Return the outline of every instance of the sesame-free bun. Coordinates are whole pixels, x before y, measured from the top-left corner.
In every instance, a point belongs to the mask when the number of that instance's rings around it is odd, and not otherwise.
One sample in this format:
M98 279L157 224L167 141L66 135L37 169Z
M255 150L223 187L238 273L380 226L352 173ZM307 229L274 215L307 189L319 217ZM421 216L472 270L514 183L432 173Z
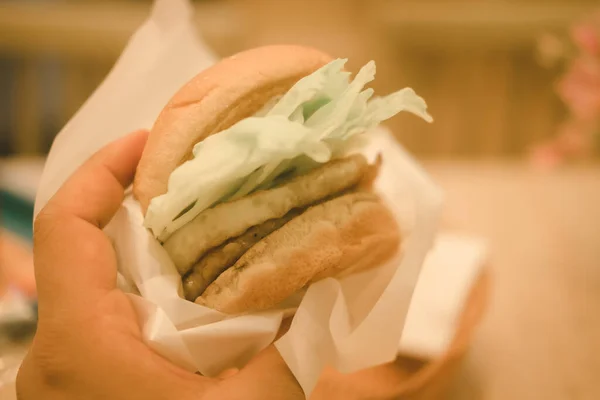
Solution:
M182 276L184 293L188 299L222 312L236 314L268 309L312 282L329 277L336 277L379 265L395 254L400 244L400 230L392 213L372 190L371 184L377 173L379 161L372 167L361 155L332 160L316 168L293 177L286 176L273 187L263 188L244 197L220 203L202 212L166 239L163 246ZM145 214L151 199L166 192L169 176L182 163L189 159L194 146L210 135L215 134L256 113L275 97L284 94L299 80L332 61L331 57L317 50L296 46L269 46L246 51L221 61L192 79L175 95L158 117L151 132L136 173L133 190Z
M286 92L300 79L312 73L332 60L330 56L318 50L306 47L289 45L273 45L248 50L224 59L200 73L181 88L166 105L156 120L139 163L133 186L133 192L145 214L151 199L166 192L169 176L179 165L190 158L193 146L204 138L227 128L242 119L250 116L262 108L267 101Z
M234 265L225 271L196 299L196 303L230 314L264 310L273 307L308 284L325 278L350 274L379 265L396 253L400 240L400 234L393 215L374 193L364 192L354 192L314 206L295 218L248 250Z

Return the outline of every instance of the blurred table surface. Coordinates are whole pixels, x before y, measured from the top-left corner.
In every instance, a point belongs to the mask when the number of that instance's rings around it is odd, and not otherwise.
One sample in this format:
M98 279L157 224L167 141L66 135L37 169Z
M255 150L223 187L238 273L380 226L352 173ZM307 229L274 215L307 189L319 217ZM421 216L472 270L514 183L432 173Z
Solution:
M457 380L451 398L495 400L516 399L600 399L600 165L567 168L547 173L534 170L522 163L498 162L437 162L425 162L425 167L446 192L446 201L443 226L486 236L490 246L490 268L494 285L489 310L477 333L463 370Z
M484 400L529 399L559 400L570 399L600 399L600 245L600 165L566 168L547 173L535 171L524 163L508 162L486 162L424 161L425 167L446 193L443 227L482 235L490 241L490 267L493 285L489 310L477 333L463 368L452 390L451 399L480 399Z

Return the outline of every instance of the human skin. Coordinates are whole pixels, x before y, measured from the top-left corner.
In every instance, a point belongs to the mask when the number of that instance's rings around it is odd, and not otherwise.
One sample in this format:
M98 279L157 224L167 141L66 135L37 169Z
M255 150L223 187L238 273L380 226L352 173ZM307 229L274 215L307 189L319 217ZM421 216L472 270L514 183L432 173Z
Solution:
M69 178L37 216L34 226L34 263L37 288L39 320L36 335L17 377L17 391L19 400L90 399L134 400L139 399L305 399L302 390L275 348L271 345L240 370L227 371L218 378L209 378L183 370L157 354L144 343L137 316L128 296L116 287L117 263L113 247L102 229L110 220L122 202L125 188L131 183L147 137L147 131L138 131L110 144L94 155Z

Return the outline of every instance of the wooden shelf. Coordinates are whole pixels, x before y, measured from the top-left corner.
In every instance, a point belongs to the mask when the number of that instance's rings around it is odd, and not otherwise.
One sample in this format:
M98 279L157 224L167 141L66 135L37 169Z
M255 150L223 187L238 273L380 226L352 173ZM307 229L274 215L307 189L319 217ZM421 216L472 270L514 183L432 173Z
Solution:
M528 2L484 1L419 1L411 0L407 1L375 0L371 5L371 18L378 20L398 43L406 45L428 45L435 46L458 45L462 46L477 45L498 45L515 46L530 45L540 33L547 31L563 30L578 19L588 14L599 6L589 3L574 1L534 3Z
M95 3L78 3L25 4L16 2L0 3L0 52L22 56L46 54L80 58L116 58L121 52L132 34L148 16L150 11L150 3L141 3L108 1ZM235 39L239 33L237 28L235 10L225 2L196 4L196 20L205 38L217 37L222 41Z
M364 3L349 2L349 8L353 4L365 9L364 18L374 29L381 28L396 44L414 46L436 46L501 45L518 46L530 44L541 31L563 29L578 18L589 13L594 6L590 3L583 3L575 1L537 3L482 1L420 1L372 0ZM83 58L96 57L117 57L133 32L149 16L150 3L112 1L104 2L32 4L16 2L0 3L0 52L21 55L36 55L47 53ZM226 47L239 47L245 36L252 36L244 27L244 19L236 2L209 2L196 4L196 19L200 30L209 43L214 40ZM270 8L269 2L258 2L254 7Z

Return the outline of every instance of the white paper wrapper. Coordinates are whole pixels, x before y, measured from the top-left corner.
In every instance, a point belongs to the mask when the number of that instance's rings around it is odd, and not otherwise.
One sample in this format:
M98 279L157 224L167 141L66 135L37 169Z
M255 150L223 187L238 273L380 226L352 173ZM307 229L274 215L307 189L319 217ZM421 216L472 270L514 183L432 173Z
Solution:
M379 152L385 157L377 188L396 215L405 235L401 251L395 259L379 268L340 280L328 279L312 285L305 294L289 301L289 307L298 306L290 331L276 342L276 346L307 394L311 392L324 366L331 365L344 373L391 361L396 357L409 304L424 258L432 244L441 203L441 194L419 167L385 129L373 131L373 140L366 153L372 158ZM136 129L150 127L161 109L180 86L214 61L214 57L197 37L191 18L191 9L185 0L158 0L149 19L136 33L109 76L58 136L50 152L38 191L36 214L71 173L94 152L107 143ZM142 226L142 217L138 204L129 196L106 230L116 248L120 271L119 284L129 292L139 314L145 340L158 352L183 367L211 376L228 367L239 367L272 342L286 312L286 308L232 318L185 300L181 297L180 277L165 251Z
M433 248L429 252L421 270L405 322L399 348L401 355L423 360L429 360L438 357L447 351L456 333L457 325L473 287L480 277L488 258L488 246L486 240L480 237L457 232L442 232L437 235Z

